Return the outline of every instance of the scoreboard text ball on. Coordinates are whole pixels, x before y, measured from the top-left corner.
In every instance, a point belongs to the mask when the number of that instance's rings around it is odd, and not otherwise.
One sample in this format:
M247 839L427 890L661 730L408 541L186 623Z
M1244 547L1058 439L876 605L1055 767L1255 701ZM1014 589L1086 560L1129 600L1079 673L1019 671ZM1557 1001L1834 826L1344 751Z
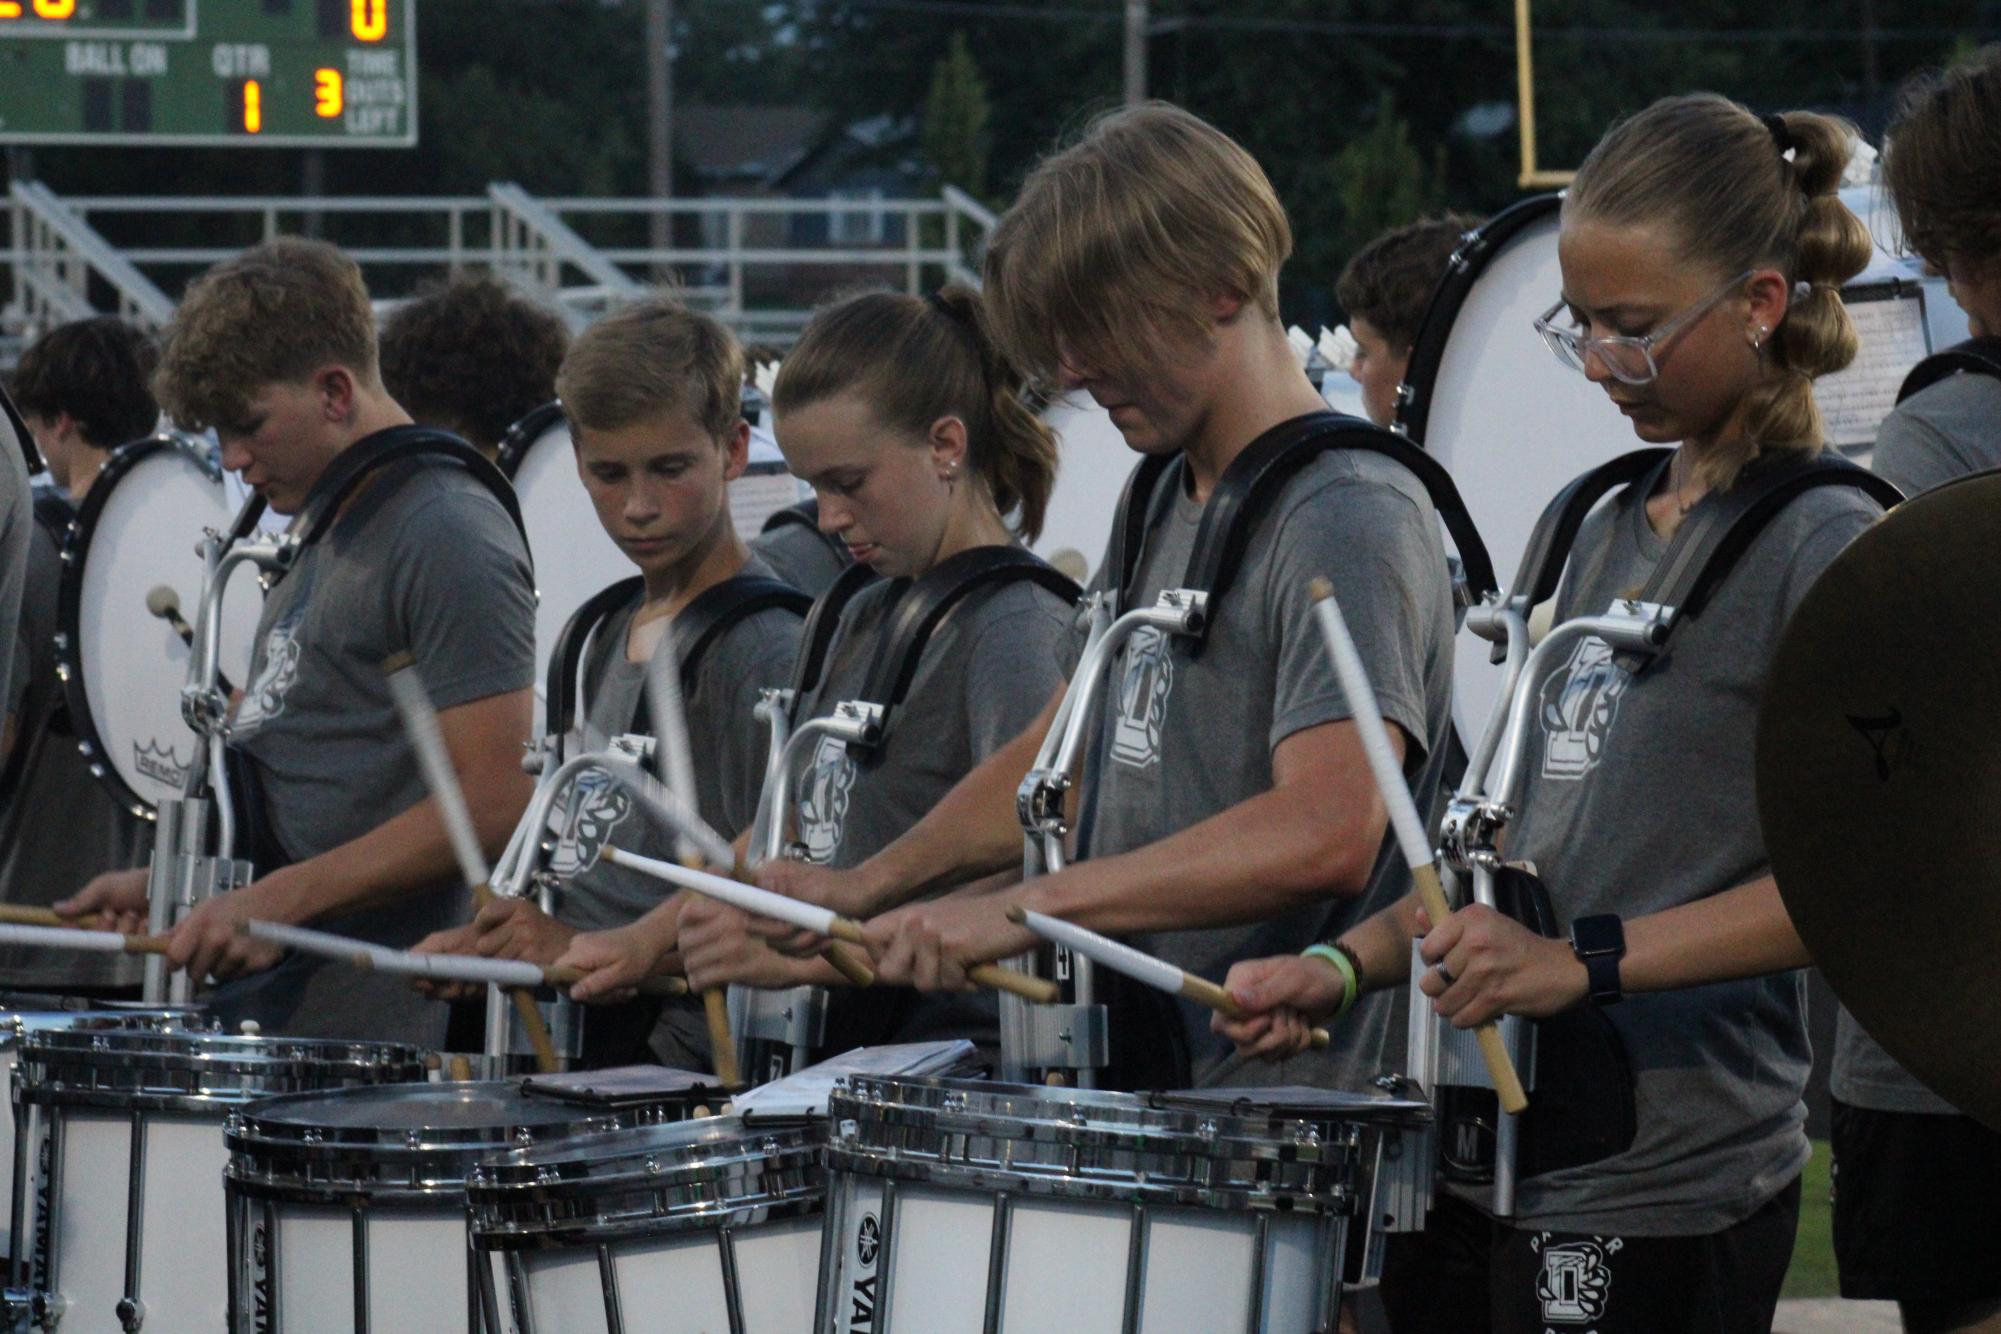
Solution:
M315 146L412 146L417 139L415 0L0 0L0 143L60 143Z

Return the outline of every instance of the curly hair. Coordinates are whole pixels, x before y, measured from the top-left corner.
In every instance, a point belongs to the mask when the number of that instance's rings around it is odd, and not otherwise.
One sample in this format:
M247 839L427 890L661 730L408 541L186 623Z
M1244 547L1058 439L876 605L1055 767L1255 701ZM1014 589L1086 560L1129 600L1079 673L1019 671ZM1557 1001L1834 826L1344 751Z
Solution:
M1720 94L1702 93L1665 98L1614 126L1586 158L1565 198L1562 216L1623 224L1662 224L1678 242L1681 259L1713 269L1718 278L1768 265L1807 290L1790 304L1766 346L1767 376L1753 391L1746 412L1746 434L1738 449L1705 462L1706 484L1723 490L1743 467L1765 450L1818 451L1824 440L1824 424L1812 392L1813 378L1847 367L1859 350L1859 339L1841 298L1840 285L1865 268L1874 248L1868 229L1840 200L1837 191L1857 137L1853 125L1833 117L1799 110L1766 119Z
M1982 278L2001 257L2001 44L1986 46L1971 58L1949 69L1918 76L1904 87L1888 132L1883 161L1884 177L1909 247L1942 271Z
M158 345L149 334L114 317L101 316L61 325L24 350L13 378L13 397L20 410L50 419L66 412L74 420L86 444L106 450L151 434L160 413L147 384L159 359Z
M379 385L375 324L370 300L357 264L332 244L299 238L279 238L259 245L212 267L190 285L167 330L153 388L162 407L182 429L196 431L243 420L251 397L272 384L301 384L323 366L340 364L370 386Z
M386 390L418 423L453 430L481 449L494 451L510 425L555 397L555 377L570 344L568 328L556 314L497 277L478 273L427 286L384 320L380 335L381 374Z
M1433 293L1463 235L1477 226L1477 219L1455 212L1436 217L1419 219L1382 233L1350 258L1337 281L1336 297L1350 319L1366 319L1394 350L1408 349L1414 342Z

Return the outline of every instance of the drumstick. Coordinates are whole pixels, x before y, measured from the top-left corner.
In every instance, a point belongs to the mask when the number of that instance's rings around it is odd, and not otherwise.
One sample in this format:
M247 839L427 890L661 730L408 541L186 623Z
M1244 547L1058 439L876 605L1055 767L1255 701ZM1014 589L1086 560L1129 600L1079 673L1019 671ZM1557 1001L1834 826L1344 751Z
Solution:
M1435 926L1443 923L1451 914L1416 807L1396 759L1371 686L1334 595L1331 582L1318 577L1309 585L1320 626L1362 740L1367 759L1388 811L1390 823L1410 872L1420 903ZM1503 1110L1516 1114L1527 1108L1526 1094L1496 1024L1490 1020L1475 1027L1481 1054Z
M856 945L866 944L862 923L835 913L831 910L757 887L606 846L599 855L608 860L721 901L751 914L785 922L811 932ZM1054 1003L1060 994L1055 983L992 964L979 964L968 970L968 978L977 985L1010 992L1039 1003Z
M119 933L70 927L54 927L38 925L0 924L0 943L83 952L166 955L170 937Z
M342 961L364 969L404 976L496 985L515 989L548 986L566 987L582 979L582 970L474 955L436 954L399 950L323 931L256 920L245 923L246 934L313 955ZM636 989L646 995L675 996L688 993L684 979L657 975L640 980Z
M490 873L469 811L443 739L438 718L409 653L395 654L383 664L390 690L427 785L437 805L464 882L472 890L477 906L484 907L494 897L488 883ZM533 997L518 988L509 994L535 1054L538 1069L545 1074L555 1072L560 1066L553 1039Z
M674 626L670 620L649 661L646 684L656 736L670 790L693 810L697 799L688 729L680 684L680 663ZM745 1087L728 1015L726 992L713 987L701 995L715 1073L727 1089ZM685 826L677 830L677 855L684 866L694 870L701 860L696 845ZM717 864L730 866L733 856Z
M52 909L11 905L0 905L0 924L66 928L96 929L100 916L94 912L75 918L64 918Z
M1007 909L1008 920L1027 927L1045 938L1099 964L1162 991L1198 1002L1234 1020L1248 1017L1225 988L1167 962L1078 925L1017 906ZM1312 1028L1309 1037L1311 1047L1326 1048L1331 1040L1326 1028Z

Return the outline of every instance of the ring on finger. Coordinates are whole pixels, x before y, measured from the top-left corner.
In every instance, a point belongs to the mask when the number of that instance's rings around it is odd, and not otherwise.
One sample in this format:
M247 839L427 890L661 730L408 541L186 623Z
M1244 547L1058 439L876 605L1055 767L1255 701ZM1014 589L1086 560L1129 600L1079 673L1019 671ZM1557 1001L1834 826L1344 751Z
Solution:
M1452 986L1458 979L1446 967L1443 962L1434 966L1434 972L1447 987Z

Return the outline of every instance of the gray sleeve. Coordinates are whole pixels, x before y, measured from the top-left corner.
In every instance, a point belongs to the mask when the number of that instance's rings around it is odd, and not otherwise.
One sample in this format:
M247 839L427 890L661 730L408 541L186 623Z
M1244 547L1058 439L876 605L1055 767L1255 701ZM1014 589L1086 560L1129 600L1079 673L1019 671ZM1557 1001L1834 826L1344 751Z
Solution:
M419 667L434 704L441 710L531 686L535 659L533 583L523 544L507 515L489 495L454 488L422 503L398 529L391 567L391 603L393 623Z
M1267 632L1277 647L1270 749L1298 731L1351 717L1353 711L1341 688L1316 619L1308 587L1315 576L1328 579L1373 688L1382 716L1401 727L1407 740L1406 768L1414 773L1422 765L1428 734L1425 688L1427 581L1445 579L1442 545L1425 527L1427 517L1406 497L1388 486L1339 482L1322 493L1326 500L1295 507L1277 531L1263 589Z
M1798 543L1785 570L1780 591L1782 618L1788 620L1818 578L1852 541L1882 516L1876 503L1852 492L1853 502L1835 513L1819 519Z
M1871 461L1871 469L1897 487L1911 497L1980 468L1979 462L1964 457L1951 438L1916 408L1919 400L1914 399L1888 414L1879 431Z
M20 644L21 615L33 528L32 498L24 462L14 449L6 448L0 466L0 629L11 644ZM0 700L4 700L10 713L18 706L20 694L26 687L26 675L18 671L18 654L12 651L0 658Z
M982 626L972 643L963 675L966 733L973 763L978 763L1020 734L1039 714L1066 677L1066 662L1073 645L1071 609L1053 596L1036 589L1033 604L995 617Z

